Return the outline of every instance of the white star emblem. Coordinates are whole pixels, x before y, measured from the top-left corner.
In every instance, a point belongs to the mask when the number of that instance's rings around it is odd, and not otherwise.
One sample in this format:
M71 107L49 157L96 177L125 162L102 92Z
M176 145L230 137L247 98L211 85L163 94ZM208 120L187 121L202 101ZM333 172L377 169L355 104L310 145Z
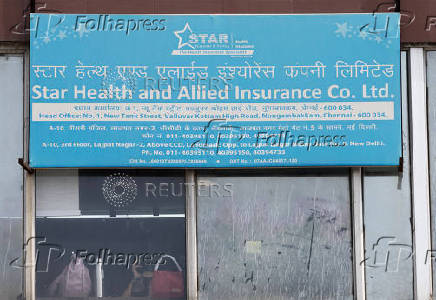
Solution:
M336 23L337 28L338 29L334 32L340 34L345 38L347 34L350 30L348 27L347 23L346 22L342 24L340 24Z
M191 35L192 33L192 31L189 25L189 23L186 23L183 29L178 31L174 31L175 36L179 39L178 45L178 49L179 49L186 45L187 46L191 47L192 49L196 49L188 42L183 43L183 39L180 35L185 33L188 30Z

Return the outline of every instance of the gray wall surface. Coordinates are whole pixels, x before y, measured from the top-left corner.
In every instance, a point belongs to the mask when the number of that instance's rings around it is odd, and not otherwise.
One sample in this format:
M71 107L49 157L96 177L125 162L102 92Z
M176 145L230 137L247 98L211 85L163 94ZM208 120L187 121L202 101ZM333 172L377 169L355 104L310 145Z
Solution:
M76 216L80 215L79 204L79 185L78 170L61 170L38 170L36 173L36 217L59 216Z
M428 103L428 121L429 143L429 152L430 174L430 186L432 227L432 249L436 249L436 233L435 229L436 223L436 151L436 51L432 51L427 53L427 67ZM433 257L433 290L436 288L436 270L435 261ZM433 299L436 299L436 294L434 290L433 295ZM432 256L435 257L436 255L434 251Z
M23 58L20 56L0 56L0 117L1 123L0 138L1 142L0 153L0 167L2 171L2 176L0 176L0 220L0 299L5 300L15 300L22 291L22 269L18 266L22 263L21 258L15 266L11 266L10 263L13 259L22 257L22 235L23 173L22 169L17 162L18 158L23 157Z
M409 153L407 75L406 53L402 52L402 114L403 146L403 172L399 173L395 170L380 170L373 172L366 172L364 178L364 210L366 271L366 291L368 300L377 300L381 299L390 300L404 300L413 299L413 266L412 243L410 166Z

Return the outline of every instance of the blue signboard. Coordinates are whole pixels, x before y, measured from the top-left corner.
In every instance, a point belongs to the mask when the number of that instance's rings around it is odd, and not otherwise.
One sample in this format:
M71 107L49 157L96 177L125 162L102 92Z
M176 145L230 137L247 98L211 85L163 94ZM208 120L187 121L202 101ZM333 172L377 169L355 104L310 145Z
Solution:
M401 154L400 61L399 14L395 13L373 14L265 15L95 15L31 14L30 99L31 103L30 146L30 163L32 167L249 167L398 165Z

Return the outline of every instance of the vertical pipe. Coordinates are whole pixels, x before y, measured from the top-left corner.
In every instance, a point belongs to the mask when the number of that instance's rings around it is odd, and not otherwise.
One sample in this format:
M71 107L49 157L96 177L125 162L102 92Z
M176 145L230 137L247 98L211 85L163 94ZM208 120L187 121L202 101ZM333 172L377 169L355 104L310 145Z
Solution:
M187 298L190 300L194 300L198 299L197 274L197 207L196 194L195 170L186 170L185 174L186 186L186 211L185 215L186 225L186 238L187 266L186 270L187 286Z
M362 180L362 168L356 167L351 169L351 189L353 221L353 242L354 264L354 280L355 300L365 300L366 296L365 289L365 266L364 262L365 258L364 248L364 236L363 203Z
M98 298L102 298L103 296L103 281L104 277L103 268L103 262L102 258L99 258L97 263L96 266L96 297Z
M409 55L409 85L410 89L409 106L411 128L410 132L411 140L411 158L412 198L413 222L413 235L415 259L414 278L415 300L427 300L431 298L432 290L432 271L431 260L427 258L428 251L431 250L430 211L429 179L427 114L425 53L423 48L411 48Z
M35 300L35 269L36 265L35 248L35 174L24 171L24 192L23 215L23 236L24 242L23 253L25 270L24 268L24 294L26 300ZM23 135L23 154L24 162L28 164L29 156L29 114L30 110L29 97L29 50L24 51L23 71L24 93L24 105L23 118L24 122Z

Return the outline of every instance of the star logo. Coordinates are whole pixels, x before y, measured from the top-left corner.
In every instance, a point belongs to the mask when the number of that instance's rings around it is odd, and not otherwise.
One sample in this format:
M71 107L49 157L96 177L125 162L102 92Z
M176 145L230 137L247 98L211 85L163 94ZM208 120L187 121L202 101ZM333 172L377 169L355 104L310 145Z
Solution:
M189 23L186 23L183 29L178 31L174 31L175 36L179 39L178 44L178 49L182 48L184 46L188 46L192 48L192 49L196 49L188 42L183 42L184 37L186 38L184 39L189 39L189 35L193 33L189 25Z

